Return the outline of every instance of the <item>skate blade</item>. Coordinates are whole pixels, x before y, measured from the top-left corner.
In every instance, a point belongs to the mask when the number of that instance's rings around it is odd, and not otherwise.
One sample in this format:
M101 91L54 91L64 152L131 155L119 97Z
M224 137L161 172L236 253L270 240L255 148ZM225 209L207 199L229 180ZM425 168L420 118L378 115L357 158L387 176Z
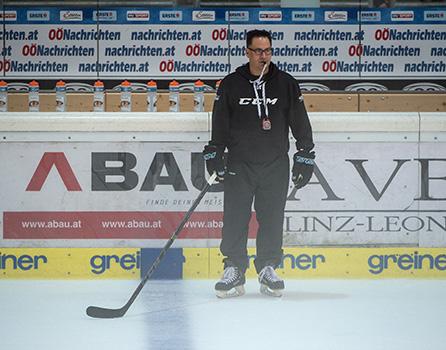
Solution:
M216 296L219 298L223 299L236 297L241 296L245 294L245 290L243 285L235 287L228 291L222 291L216 290Z
M260 292L265 295L267 296L274 297L282 297L282 290L275 290L268 288L268 286L261 284L260 288Z

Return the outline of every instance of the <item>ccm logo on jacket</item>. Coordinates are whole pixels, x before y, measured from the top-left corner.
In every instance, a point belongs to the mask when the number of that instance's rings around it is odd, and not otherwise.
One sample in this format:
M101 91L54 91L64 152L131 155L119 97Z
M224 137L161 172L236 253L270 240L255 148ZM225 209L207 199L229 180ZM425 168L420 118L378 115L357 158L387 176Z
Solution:
M246 97L241 97L239 101L239 104L242 105L250 105L248 104L256 105L260 103L261 105L263 102L263 100L261 99ZM278 99L279 98L266 98L266 103L269 104L274 105L277 103Z

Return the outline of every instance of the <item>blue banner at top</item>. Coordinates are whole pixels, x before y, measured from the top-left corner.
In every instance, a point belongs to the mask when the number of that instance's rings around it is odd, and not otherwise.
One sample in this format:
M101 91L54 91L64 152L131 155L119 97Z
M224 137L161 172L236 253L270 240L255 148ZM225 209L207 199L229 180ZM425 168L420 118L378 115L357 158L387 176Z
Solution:
M179 24L243 24L310 24L426 24L446 24L446 7L401 8L381 9L377 8L367 9L345 8L243 8L232 9L184 8L127 8L105 7L98 10L94 8L19 8L7 7L0 15L3 25L14 24L93 24L97 23L106 24L164 24L168 25Z

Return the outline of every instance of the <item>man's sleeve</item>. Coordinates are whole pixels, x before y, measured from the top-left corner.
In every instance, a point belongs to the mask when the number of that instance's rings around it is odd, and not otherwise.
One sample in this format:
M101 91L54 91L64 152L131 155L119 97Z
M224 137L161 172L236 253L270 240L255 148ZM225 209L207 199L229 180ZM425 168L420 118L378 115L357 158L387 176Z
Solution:
M229 133L230 120L229 118L230 114L230 107L226 84L224 79L220 85L216 94L213 107L212 118L212 127L211 140L209 144L216 146L224 150L228 143L230 132Z
M289 124L293 135L296 140L296 146L297 150L303 149L307 151L311 150L314 146L313 140L312 129L305 106L302 94L297 81L293 79L291 83L290 93L291 95L289 96L290 100L289 119Z

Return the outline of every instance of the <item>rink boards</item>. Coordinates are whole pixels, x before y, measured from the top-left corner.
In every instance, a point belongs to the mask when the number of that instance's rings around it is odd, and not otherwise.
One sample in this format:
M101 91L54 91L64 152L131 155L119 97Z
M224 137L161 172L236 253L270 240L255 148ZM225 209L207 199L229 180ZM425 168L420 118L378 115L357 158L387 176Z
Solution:
M441 279L446 278L446 248L296 248L284 248L284 254L281 265L277 271L283 277L289 279L324 278L348 278L369 279L392 278L430 278ZM0 279L138 279L143 276L162 250L158 248L0 248ZM153 279L217 279L222 272L222 258L218 248L170 248L151 278ZM255 249L249 249L250 267L247 272L247 278L256 278L253 262L255 255Z

